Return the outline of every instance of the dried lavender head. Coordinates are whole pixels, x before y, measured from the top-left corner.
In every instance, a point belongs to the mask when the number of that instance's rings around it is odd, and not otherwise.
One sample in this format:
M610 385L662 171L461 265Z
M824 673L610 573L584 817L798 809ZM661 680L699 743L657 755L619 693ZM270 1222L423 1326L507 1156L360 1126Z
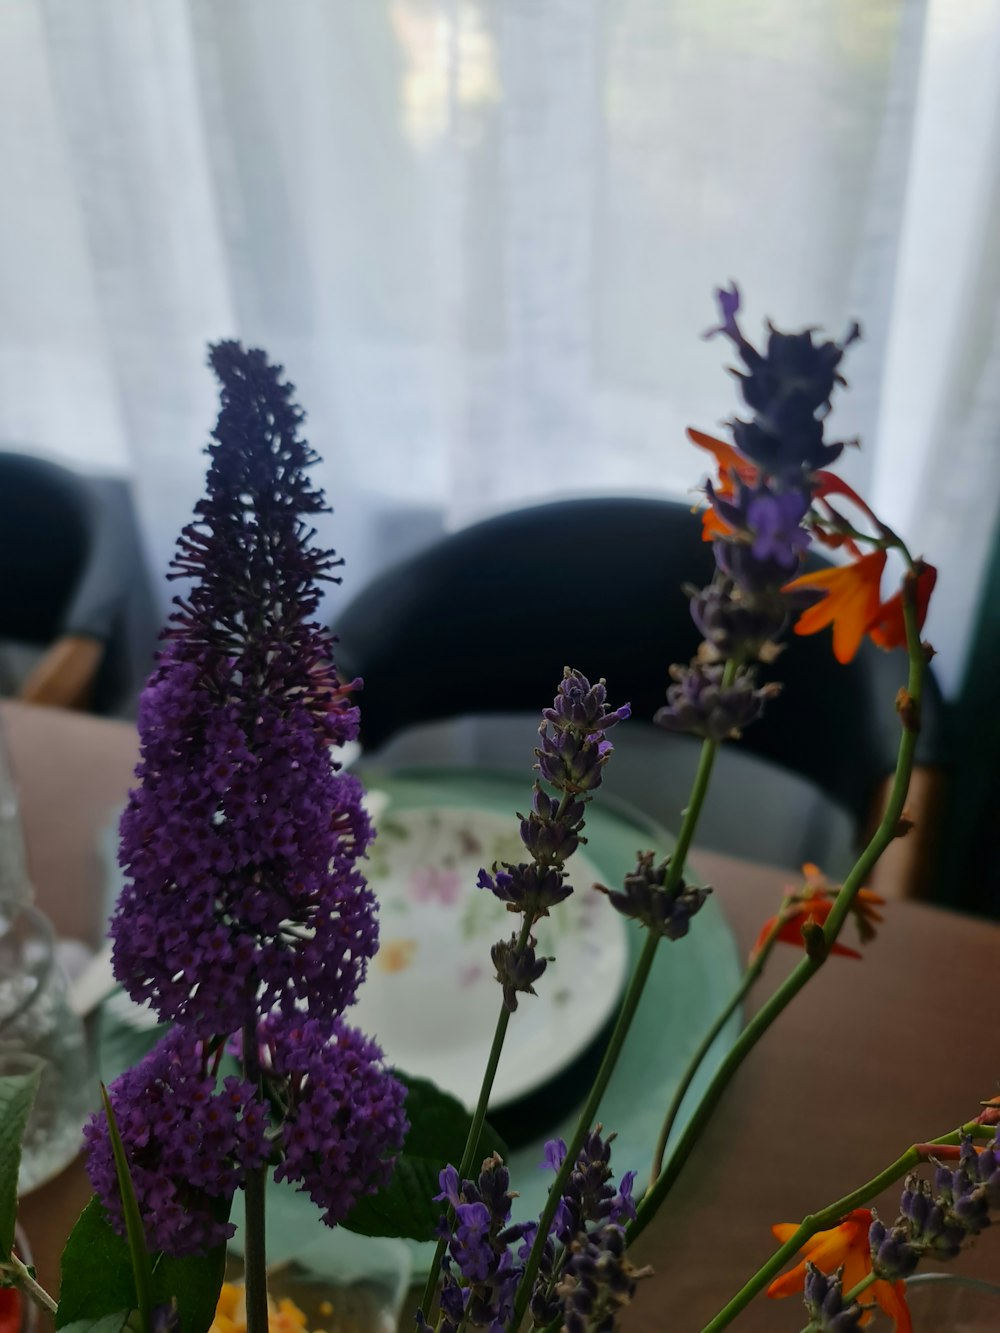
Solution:
M832 1275L826 1275L813 1264L807 1261L804 1291L804 1301L810 1321L820 1333L852 1333L861 1328L867 1312L859 1302L844 1303L842 1288L842 1268Z
M673 665L669 671L673 684L667 688L667 704L656 713L654 722L669 731L688 734L718 742L730 738L738 738L744 728L759 717L766 702L779 692L780 687L774 683L758 686L752 668L739 668L729 684L724 683L724 669L722 665L695 661L687 667Z
M680 939L688 933L691 919L702 907L711 891L708 887L687 886L681 878L668 894L666 886L670 863L669 857L656 865L654 853L649 851L639 855L635 870L625 876L622 892L597 885L608 897L615 909L625 916L638 921L655 934L673 940Z

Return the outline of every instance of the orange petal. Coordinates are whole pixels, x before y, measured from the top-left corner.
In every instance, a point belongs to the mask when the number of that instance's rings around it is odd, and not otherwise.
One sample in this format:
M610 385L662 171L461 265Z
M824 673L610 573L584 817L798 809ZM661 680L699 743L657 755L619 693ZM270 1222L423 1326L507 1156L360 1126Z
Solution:
M771 1226L772 1233L776 1239L783 1244L790 1240L799 1228L797 1224L775 1224Z
M884 1312L895 1321L895 1333L912 1333L912 1322L905 1295L905 1284L901 1281L893 1283L879 1280L872 1285L871 1293L875 1301Z
M900 591L891 596L881 607L877 622L869 629L870 636L877 645L887 650L906 645L905 619L903 613L902 595ZM937 581L937 571L934 566L923 563L917 578L916 601L918 628L922 628L925 621L930 598Z
M787 1273L776 1278L770 1283L766 1290L766 1295L773 1299L781 1299L802 1291L804 1287L805 1275L805 1259Z
M746 459L731 445L696 429L688 427L686 433L690 441L699 447L705 449L715 457L720 473L729 472L744 480L752 481L756 478L757 468Z

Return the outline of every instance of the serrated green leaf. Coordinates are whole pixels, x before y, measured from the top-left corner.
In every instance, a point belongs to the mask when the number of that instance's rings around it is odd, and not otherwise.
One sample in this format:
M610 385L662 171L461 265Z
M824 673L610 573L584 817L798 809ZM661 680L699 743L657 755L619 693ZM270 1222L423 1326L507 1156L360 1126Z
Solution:
M73 1230L62 1255L60 1299L55 1324L61 1333L80 1323L94 1324L122 1309L134 1310L138 1305L128 1243L113 1230L97 1197L87 1205ZM219 1245L204 1255L175 1258L158 1255L153 1263L152 1299L154 1306L176 1301L184 1333L205 1333L214 1317L225 1266L225 1245ZM93 1333L114 1333L102 1328Z
M23 1056L23 1072L0 1075L0 1262L9 1260L13 1246L17 1211L17 1192L21 1158L21 1143L41 1075L42 1063Z
M95 1319L81 1319L67 1325L62 1326L63 1333L121 1333L132 1312L128 1310L120 1310Z
M99 1199L95 1197L86 1206L72 1231L61 1256L60 1298L55 1320L56 1329L61 1329L80 1321L96 1321L123 1309L136 1309L137 1300L130 1256L126 1241L113 1230L106 1217Z
M463 1155L472 1117L457 1099L443 1092L428 1080L412 1078L396 1071L396 1077L407 1086L406 1112L410 1128L391 1180L383 1190L358 1202L342 1224L348 1230L366 1236L399 1237L420 1241L433 1240L443 1207L432 1199L439 1191L439 1173L447 1163L458 1165ZM507 1148L488 1124L483 1126L478 1157L480 1161L495 1151L506 1158Z

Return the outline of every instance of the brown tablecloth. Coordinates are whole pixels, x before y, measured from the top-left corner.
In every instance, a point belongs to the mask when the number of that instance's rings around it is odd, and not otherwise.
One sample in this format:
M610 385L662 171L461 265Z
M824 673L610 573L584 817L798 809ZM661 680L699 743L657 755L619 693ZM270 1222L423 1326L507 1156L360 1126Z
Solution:
M637 1244L635 1261L654 1264L659 1278L643 1283L625 1322L629 1330L697 1330L771 1252L770 1222L796 1220L870 1178L911 1143L944 1133L975 1113L978 1101L1000 1091L1000 1047L993 1007L1000 968L1000 928L911 902L891 904L886 924L862 963L834 958L775 1025L737 1076L664 1209ZM3 718L20 787L30 862L40 902L61 931L96 943L102 929L97 907L102 876L94 837L126 793L137 751L131 727L62 712L7 705ZM692 859L703 876L715 886L742 948L749 948L763 919L773 912L786 874L699 850ZM59 1247L90 1192L82 1168L77 1164L23 1202L22 1219L34 1244L41 1281L55 1289ZM744 1332L801 1328L802 1312L761 1299L733 1325ZM1000 1279L1000 1228L993 1228L960 1261L962 1270ZM792 949L781 947L763 984L770 985L796 961ZM894 1215L893 1193L883 1199L883 1216Z

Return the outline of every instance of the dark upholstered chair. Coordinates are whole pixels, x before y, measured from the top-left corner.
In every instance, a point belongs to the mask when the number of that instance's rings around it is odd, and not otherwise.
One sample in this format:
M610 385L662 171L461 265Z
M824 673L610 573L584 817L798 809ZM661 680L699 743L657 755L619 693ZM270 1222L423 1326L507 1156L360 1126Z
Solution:
M689 660L699 641L681 584L707 582L713 567L711 548L700 540L700 523L686 504L653 499L611 498L558 502L511 512L456 532L379 576L348 605L335 623L341 671L363 676L362 743L375 751L405 730L421 726L425 749L435 744L425 724L475 715L495 740L501 734L489 717L515 714L535 717L553 694L565 663L607 680L611 702L630 701L635 721L617 729L607 787L674 825L691 776L691 745L646 724L664 700L669 663ZM769 675L783 682L783 693L738 745L726 746L699 841L721 850L786 864L828 856L841 861L868 824L881 785L894 766L899 731L892 700L906 673L903 653L885 654L866 641L847 667L834 660L827 634L789 640ZM919 758L922 765L941 765L945 758L943 705L934 680L930 680ZM502 762L531 766L530 730L518 734L518 759L501 744ZM448 759L491 761L486 751L452 746ZM420 757L420 746L403 750L402 759Z

